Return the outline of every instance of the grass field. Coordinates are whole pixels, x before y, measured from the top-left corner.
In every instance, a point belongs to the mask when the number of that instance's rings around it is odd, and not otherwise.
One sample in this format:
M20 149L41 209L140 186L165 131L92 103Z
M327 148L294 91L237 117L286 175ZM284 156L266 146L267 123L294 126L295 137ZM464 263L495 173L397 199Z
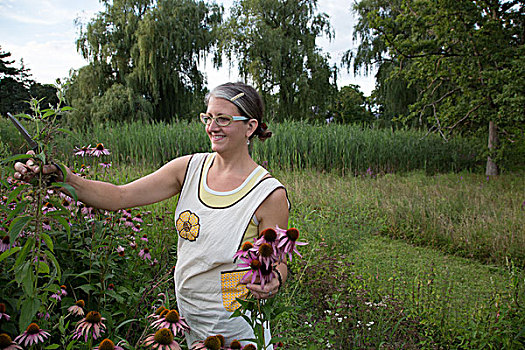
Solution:
M520 349L525 341L525 315L524 232L518 228L524 227L523 197L525 186L519 174L488 179L474 174L450 174L427 176L418 172L401 175L345 177L313 171L290 171L275 170L275 175L287 186L292 206L290 225L299 228L309 245L302 249L303 259L291 263L291 277L280 299L283 305L291 308L274 325L275 333L286 338L285 349L415 348L495 348ZM147 208L159 215L174 208L175 199L167 203L154 205ZM120 172L121 180L132 180L136 171L128 169Z

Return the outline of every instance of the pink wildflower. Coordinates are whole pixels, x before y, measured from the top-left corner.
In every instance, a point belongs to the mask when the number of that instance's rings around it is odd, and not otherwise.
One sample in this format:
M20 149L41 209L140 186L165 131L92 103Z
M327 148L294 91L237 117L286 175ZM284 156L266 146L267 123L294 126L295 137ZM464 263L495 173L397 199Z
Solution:
M31 323L27 328L22 334L15 338L15 342L17 342L27 347L40 342L44 342L45 339L51 335L47 331L43 330L35 323Z

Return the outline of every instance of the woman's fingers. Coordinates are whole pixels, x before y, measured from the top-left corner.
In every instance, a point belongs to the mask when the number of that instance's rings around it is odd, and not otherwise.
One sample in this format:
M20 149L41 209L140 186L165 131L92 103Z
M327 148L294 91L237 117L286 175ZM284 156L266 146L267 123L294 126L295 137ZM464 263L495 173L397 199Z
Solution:
M257 299L266 299L272 297L273 297L277 294L279 285L275 280L272 280L272 281L266 284L265 284L264 288L259 284L247 284L247 287Z

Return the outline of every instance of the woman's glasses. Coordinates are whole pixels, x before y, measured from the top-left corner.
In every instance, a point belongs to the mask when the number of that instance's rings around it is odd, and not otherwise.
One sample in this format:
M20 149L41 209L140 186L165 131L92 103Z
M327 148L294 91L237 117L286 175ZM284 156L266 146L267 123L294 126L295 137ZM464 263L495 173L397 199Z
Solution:
M220 116L213 117L208 114L202 113L200 115L200 120L201 120L203 124L207 125L211 124L212 120L216 120L215 121L218 126L225 127L231 124L232 121L236 121L249 120L250 118L242 116L218 115Z

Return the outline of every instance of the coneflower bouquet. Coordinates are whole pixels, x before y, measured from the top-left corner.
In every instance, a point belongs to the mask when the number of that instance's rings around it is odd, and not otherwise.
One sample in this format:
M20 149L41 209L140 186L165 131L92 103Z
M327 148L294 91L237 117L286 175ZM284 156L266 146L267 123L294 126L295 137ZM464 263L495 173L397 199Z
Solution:
M251 242L244 242L238 252L234 255L234 259L240 258L243 261L237 265L240 267L249 267L249 271L241 278L241 283L260 283L262 288L280 275L275 270L276 265L292 259L294 254L301 256L296 247L308 244L298 241L299 235L299 231L295 228L282 229L277 226L274 228L268 228L262 231L258 238ZM266 349L267 345L264 339L264 324L269 324L271 318L273 318L282 311L276 310L273 305L275 299L255 300L249 297L246 299L236 299L242 305L233 313L232 317L243 317L251 326L254 331L255 337L253 340L257 345L257 349ZM276 343L280 339L272 339L269 344Z

